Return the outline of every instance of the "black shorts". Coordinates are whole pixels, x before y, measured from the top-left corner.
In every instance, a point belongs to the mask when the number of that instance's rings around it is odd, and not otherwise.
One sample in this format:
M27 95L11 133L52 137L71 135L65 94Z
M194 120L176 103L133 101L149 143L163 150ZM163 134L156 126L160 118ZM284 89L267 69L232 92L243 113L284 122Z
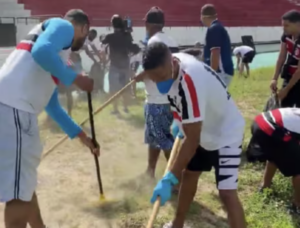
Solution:
M252 63L253 60L255 56L255 51L249 51L249 52L245 54L242 58L242 62L248 64L248 63Z
M238 181L238 170L241 160L241 141L239 143L213 151L209 151L199 146L197 149L196 153L187 166L187 170L195 172L206 172L211 171L212 167L216 168L215 169L215 173L216 183L218 189L237 189Z
M281 105L281 107L285 108L286 107L295 107L300 108L300 81L298 81L291 89L288 93L286 97L282 100ZM289 82L289 80L284 80L283 85L283 89Z
M286 142L281 139L274 136L270 136L263 132L255 122L254 122L252 126L252 134L255 141L260 147L261 151L265 156L267 160L274 163L278 168L283 175L287 177L300 175L300 146L298 141L292 140Z

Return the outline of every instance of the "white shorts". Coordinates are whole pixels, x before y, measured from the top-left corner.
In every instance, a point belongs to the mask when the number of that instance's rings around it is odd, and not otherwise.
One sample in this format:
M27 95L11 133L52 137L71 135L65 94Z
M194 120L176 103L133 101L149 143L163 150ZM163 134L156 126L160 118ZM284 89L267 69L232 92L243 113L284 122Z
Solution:
M8 202L15 199L25 201L31 201L32 197L37 185L37 168L40 163L42 151L40 140L37 115L18 110L0 103L0 180L0 202Z
M196 151L194 156L189 163L186 169L193 172L203 172L210 171L213 167L215 170L215 175L217 188L220 190L233 190L237 189L238 185L238 171L241 160L242 144L241 140L239 142L232 144L214 151L209 151L199 146Z

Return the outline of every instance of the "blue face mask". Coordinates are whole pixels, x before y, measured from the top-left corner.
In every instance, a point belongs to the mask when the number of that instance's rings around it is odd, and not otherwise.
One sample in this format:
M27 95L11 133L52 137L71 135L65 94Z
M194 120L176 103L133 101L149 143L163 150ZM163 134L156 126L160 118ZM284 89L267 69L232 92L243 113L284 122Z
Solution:
M167 94L171 88L174 81L174 79L168 79L168 80L156 83L157 85L157 87L160 93L163 94Z

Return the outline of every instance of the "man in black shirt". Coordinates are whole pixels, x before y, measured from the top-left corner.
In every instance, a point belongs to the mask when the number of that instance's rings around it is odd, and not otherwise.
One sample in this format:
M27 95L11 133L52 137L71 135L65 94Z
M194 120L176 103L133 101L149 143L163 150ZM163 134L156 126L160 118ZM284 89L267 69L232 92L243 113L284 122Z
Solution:
M130 63L129 54L137 50L133 50L133 41L132 37L130 33L125 31L124 27L124 22L122 18L118 15L114 15L111 21L114 32L106 35L102 41L103 44L107 44L109 48L110 67L109 72L109 90L112 95L123 87L129 82L130 78ZM124 112L128 113L127 105L128 93L124 93L123 100ZM117 102L114 102L113 107L114 105L113 114L119 114L118 108L117 106Z

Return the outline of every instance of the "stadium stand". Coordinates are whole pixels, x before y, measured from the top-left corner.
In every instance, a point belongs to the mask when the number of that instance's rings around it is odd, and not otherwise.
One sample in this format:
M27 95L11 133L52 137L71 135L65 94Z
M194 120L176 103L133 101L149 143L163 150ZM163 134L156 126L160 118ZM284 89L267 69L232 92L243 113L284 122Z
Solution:
M25 10L24 8L24 4L19 4L17 0L0 0L0 16L3 17L27 17L31 15L31 14L30 10Z
M132 19L134 26L139 26L143 25L142 19L146 11L152 6L156 5L162 8L166 13L167 26L198 26L200 22L199 15L201 6L206 3L210 3L215 5L224 24L231 27L238 26L276 26L280 25L280 17L284 12L293 8L300 8L295 1L283 0L269 1L271 0L213 0L189 0L187 1L179 0L113 0L109 1L105 0L32 0L19 0L19 3L24 4L26 9L31 11L32 15L59 14L64 14L69 8L80 8L87 12L93 20L93 26L109 26L109 21L107 18L116 13L123 15L129 15ZM1 2L13 2L17 0L1 0ZM0 6L0 16L2 11L2 3Z

